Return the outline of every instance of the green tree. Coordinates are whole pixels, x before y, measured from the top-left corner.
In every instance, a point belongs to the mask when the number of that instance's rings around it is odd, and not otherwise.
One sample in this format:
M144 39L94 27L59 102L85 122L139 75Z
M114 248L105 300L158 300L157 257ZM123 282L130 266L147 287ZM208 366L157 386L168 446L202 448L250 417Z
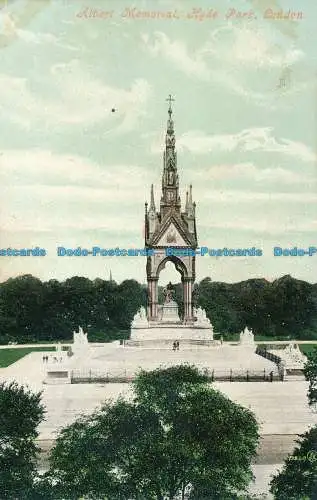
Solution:
M304 371L305 378L309 381L308 399L310 405L317 405L317 347L308 355L308 360L305 366Z
M258 440L258 428L253 413L234 403L208 385L206 377L200 374L197 369L185 365L147 373L142 371L134 383L134 400L109 402L91 416L82 418L62 431L50 456L50 469L45 478L46 487L50 484L53 498L77 499L83 496L91 498L157 500L172 499L179 493L183 499L187 493L191 499L205 499L231 500L239 497L238 493L244 490L252 477L250 463L255 454Z
M317 426L315 426L301 436L297 443L299 444L292 453L286 460L282 470L274 476L271 482L271 491L277 500L309 500L317 498ZM305 377L309 382L308 400L310 406L316 405L317 401L317 349L313 349L315 350L310 354L304 370Z
M311 429L311 430L300 436L300 440L296 441L299 445L286 460L282 471L273 477L271 484L271 490L276 500L312 500L317 498L317 425Z
M1 499L32 499L33 483L36 476L36 456L38 449L35 443L35 439L38 435L37 431L37 427L44 417L44 409L41 403L41 393L33 393L23 387L19 387L16 383L5 384L1 382L0 387L0 495Z
M31 342L39 339L43 320L43 285L41 281L30 275L24 275L16 278L7 280L1 287L0 292L0 314L6 319L10 338L21 341L27 342ZM0 334L1 337L6 335L6 326L0 320L0 325L4 328Z

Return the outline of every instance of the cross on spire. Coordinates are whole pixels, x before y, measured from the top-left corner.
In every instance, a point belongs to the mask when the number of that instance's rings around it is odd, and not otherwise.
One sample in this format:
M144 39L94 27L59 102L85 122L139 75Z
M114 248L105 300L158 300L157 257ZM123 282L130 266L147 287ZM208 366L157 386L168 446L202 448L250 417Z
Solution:
M169 96L169 97L165 100L169 102L169 109L168 111L170 115L172 112L171 103L175 101L174 97L173 99L170 93Z

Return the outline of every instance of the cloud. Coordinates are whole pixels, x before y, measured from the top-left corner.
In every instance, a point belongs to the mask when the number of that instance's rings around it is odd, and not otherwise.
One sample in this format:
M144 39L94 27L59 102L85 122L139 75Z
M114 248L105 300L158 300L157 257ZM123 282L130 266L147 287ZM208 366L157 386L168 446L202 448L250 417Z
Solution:
M1 215L1 222L2 230L11 233L27 232L42 233L50 233L55 234L55 238L61 231L69 230L72 237L76 231L84 232L90 230L104 232L121 231L125 234L128 231L138 234L141 232L143 221L137 211L124 214L124 218L120 213L111 212L111 217L106 216L107 211L105 209L96 211L92 207L84 206L79 212L74 206L73 210L71 204L62 204L55 192L53 200L40 203L36 206L32 205L22 211L12 209L10 213L6 212ZM19 190L19 194L26 195L26 191ZM47 195L45 189L43 195ZM70 200L74 201L72 195ZM31 190L31 194L35 191ZM38 200L38 196L34 199ZM59 203L59 209L57 209Z
M23 151L4 151L0 156L1 187L1 226L6 232L15 233L30 231L39 233L48 232L56 234L60 231L121 231L140 232L143 224L143 201L148 193L144 185L150 185L152 178L152 171L137 165L107 165L101 166L87 159L76 156L59 155L43 150L27 150ZM239 216L239 206L246 205L261 207L274 202L280 211L281 205L286 206L317 204L317 194L297 192L293 193L276 193L230 190L211 190L207 178L226 178L229 167L213 166L205 174L205 182L203 187L199 187L199 207L207 208L216 203L223 206L234 205L236 217L230 216L230 223ZM235 176L243 175L261 180L271 175L269 169L265 169L261 172L252 164L246 163L233 166ZM259 227L254 208L247 220L241 219L246 228ZM281 169L277 173L280 179L284 176L291 182L295 181L290 173ZM200 216L199 223L211 220L209 212ZM308 232L312 226L310 222L306 220ZM267 218L267 225L271 224L271 218ZM223 224L229 222L227 217ZM304 224L300 221L298 228Z
M59 188L61 193L72 188L80 189L95 188L95 196L98 196L98 189L109 189L110 193L113 189L132 189L142 184L146 179L146 173L143 168L137 165L109 164L101 166L89 159L74 155L67 155L55 154L48 150L33 149L29 150L6 150L1 153L0 160L1 183L8 188L23 186L27 188L38 186L42 189Z
M296 192L289 193L281 192L259 192L232 190L214 190L214 191L206 189L203 193L200 193L199 198L201 200L209 200L216 203L235 204L248 203L260 203L265 204L262 202L268 203L273 202L293 204L295 203L306 204L317 204L317 194L312 193Z
M241 96L259 106L268 106L275 110L274 92L263 93L263 88L260 69L263 71L263 76L267 76L267 70L283 67L291 67L305 58L304 53L293 44L291 47L272 37L272 33L265 28L249 28L247 23L239 26L228 23L225 27L218 28L211 32L206 41L197 49L189 48L184 40L172 38L162 32L155 32L152 36L145 32L141 36L145 50L153 57L160 57L172 63L173 67L191 77L207 82L211 82L223 87L235 94ZM295 87L310 84L298 82Z
M270 68L293 65L304 58L304 53L293 45L291 47L287 44L283 46L280 39L278 43L276 37L264 27L258 26L249 28L247 24L240 26L229 24L228 25L217 29L212 32L208 41L201 47L200 54L211 55L216 59L223 62L224 60L232 65L237 66L241 69L241 65L248 67L249 69L266 68Z
M35 231L44 232L67 228L81 230L91 229L112 230L125 230L139 227L143 220L143 201L146 195L144 186L147 181L150 186L151 172L136 165L99 165L90 160L76 156L54 154L48 150L3 151L0 156L1 208L1 228L8 231ZM133 213L129 208L135 204L136 195L141 202Z
M112 87L93 77L89 71L82 66L78 60L73 60L67 64L59 64L52 66L44 94L42 89L32 90L37 82L30 82L25 78L12 77L4 74L0 75L0 109L3 116L21 126L28 129L34 126L52 126L59 127L65 125L91 125L100 122L109 122L108 132L121 133L134 129L140 117L145 114L146 104L152 91L146 79L137 79L127 88L120 88ZM57 98L47 98L48 91ZM112 113L112 108L116 108L116 114Z
M308 233L312 232L313 234L317 229L317 220L308 221L304 219L298 219L295 221L287 217L280 217L273 219L264 216L256 218L256 222L252 217L245 218L237 216L224 221L218 220L209 221L199 228L204 232L211 229L234 230L245 232L253 232L266 234L279 235L287 233L302 233L300 232Z
M264 128L257 128L245 129L236 134L214 135L208 135L202 131L191 131L184 134L179 138L177 142L179 150L187 150L196 154L204 154L210 152L221 151L226 152L241 151L245 152L254 151L277 153L294 157L307 162L316 162L317 158L316 153L305 144L284 138L276 138L272 135L273 127L266 127Z
M201 54L197 51L190 52L184 41L180 40L171 40L164 32L154 32L153 42L148 34L140 35L149 53L154 57L161 56L165 58L171 62L178 68L188 75L205 80L210 79L210 72Z
M260 168L249 162L245 163L216 165L204 170L196 171L192 177L193 181L200 180L205 183L207 179L217 181L231 181L240 180L245 181L249 180L258 183L302 184L316 183L317 179L308 177L304 175L282 168L278 166L274 168Z
M78 47L67 44L64 43L62 37L58 37L50 33L36 32L30 30L22 29L22 26L28 24L28 19L19 18L15 15L9 12L0 12L0 27L2 28L0 38L0 47L8 46L10 43L19 39L23 41L23 43L42 44L44 43L51 44L74 51L79 51ZM41 4L45 2L37 2Z

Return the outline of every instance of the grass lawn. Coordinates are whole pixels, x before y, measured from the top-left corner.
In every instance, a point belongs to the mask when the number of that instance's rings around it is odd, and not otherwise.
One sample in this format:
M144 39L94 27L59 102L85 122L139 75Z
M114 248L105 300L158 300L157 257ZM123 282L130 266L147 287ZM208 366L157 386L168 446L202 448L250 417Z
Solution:
M300 350L306 355L307 355L315 349L317 348L317 343L315 344L299 344Z
M273 336L259 335L255 335L255 341L265 341L269 343L271 341L283 341L287 342L292 340L292 341L296 342L295 340L290 337L281 336L271 337ZM224 340L227 341L239 341L240 335L241 334L226 334L228 335L223 335ZM221 338L219 337L221 336L216 334L215 337L216 339Z
M16 348L0 349L0 368L4 368L7 367L21 358L27 354L34 351L53 351L56 349L53 347L32 347L28 348Z

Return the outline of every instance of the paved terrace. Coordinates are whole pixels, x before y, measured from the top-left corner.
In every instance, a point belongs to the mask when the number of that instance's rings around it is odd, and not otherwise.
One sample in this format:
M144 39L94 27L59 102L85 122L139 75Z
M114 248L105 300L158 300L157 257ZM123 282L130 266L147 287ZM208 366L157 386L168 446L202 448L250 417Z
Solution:
M308 385L306 381L288 381L282 382L214 382L214 386L233 400L244 406L253 410L260 425L261 442L257 462L254 467L257 482L249 489L253 492L267 492L270 475L281 465L286 456L292 451L298 434L304 433L311 426L317 424L317 415L312 412L308 406L306 396ZM0 369L0 380L15 380L19 383L26 384L34 390L43 390L43 402L47 410L46 420L40 426L39 444L43 450L49 450L60 428L72 422L81 414L89 414L106 399L116 399L120 394L125 397L131 397L131 385L125 383L57 385L42 385L46 374L46 366L42 363L42 352L32 352L7 368ZM234 361L226 345L221 351L214 349L190 351L165 351L162 359L167 362L183 362L184 358L190 362L199 362L222 366L221 359L228 363ZM119 355L124 355L125 363L131 362L131 357L135 364L142 363L143 368L148 365L153 368L153 363L159 363L161 359L155 359L159 353L154 350L140 350L134 353L129 348L103 352L100 347L96 347L96 362L105 364L117 363ZM249 358L234 348L236 366L253 367L256 360L263 367L264 358L254 355ZM45 468L45 453L41 460Z
M15 380L19 383L26 384L34 390L42 390L44 403L48 409L47 420L41 426L41 438L46 439L53 438L58 428L72 421L82 412L88 413L101 404L105 398L117 398L119 394L130 395L130 384L112 383L96 384L42 385L46 375L46 366L42 363L42 352L32 352L9 367L0 370L0 380ZM299 380L293 381L288 380L284 382L215 382L213 385L233 400L253 410L261 426L261 434L274 434L293 435L305 432L310 425L317 424L317 414L312 413L307 404L307 382ZM209 363L212 359L214 367L216 361L220 363L219 355L223 355L226 363L233 361L230 352L225 347L223 351L208 349L207 353L203 350L189 351L186 356L180 351L164 351L164 361L179 363L185 361L202 363L203 357L210 356ZM158 367L162 359L158 359L158 352L149 350L144 351L140 350L135 353L135 365L142 362L142 366L152 368L155 363ZM97 358L100 363L115 366L120 353L134 357L130 349L113 349L113 353L103 352L97 348ZM254 367L254 361L246 358L242 359L237 356L236 367ZM254 358L260 362L262 367L267 360L254 354ZM121 368L128 365L127 358Z
M78 359L74 356L65 364L76 373L88 374L90 369L111 375L119 375L133 376L142 368L146 370L152 370L162 366L166 367L178 364L187 363L196 365L199 369L207 369L211 372L229 374L231 369L234 374L247 372L260 374L274 372L277 376L277 367L273 362L255 354L255 347L232 346L225 344L221 346L200 347L190 346L180 346L180 350L173 351L171 345L163 349L147 347L142 348L134 347L125 347L113 345L95 347L90 347L89 352Z

